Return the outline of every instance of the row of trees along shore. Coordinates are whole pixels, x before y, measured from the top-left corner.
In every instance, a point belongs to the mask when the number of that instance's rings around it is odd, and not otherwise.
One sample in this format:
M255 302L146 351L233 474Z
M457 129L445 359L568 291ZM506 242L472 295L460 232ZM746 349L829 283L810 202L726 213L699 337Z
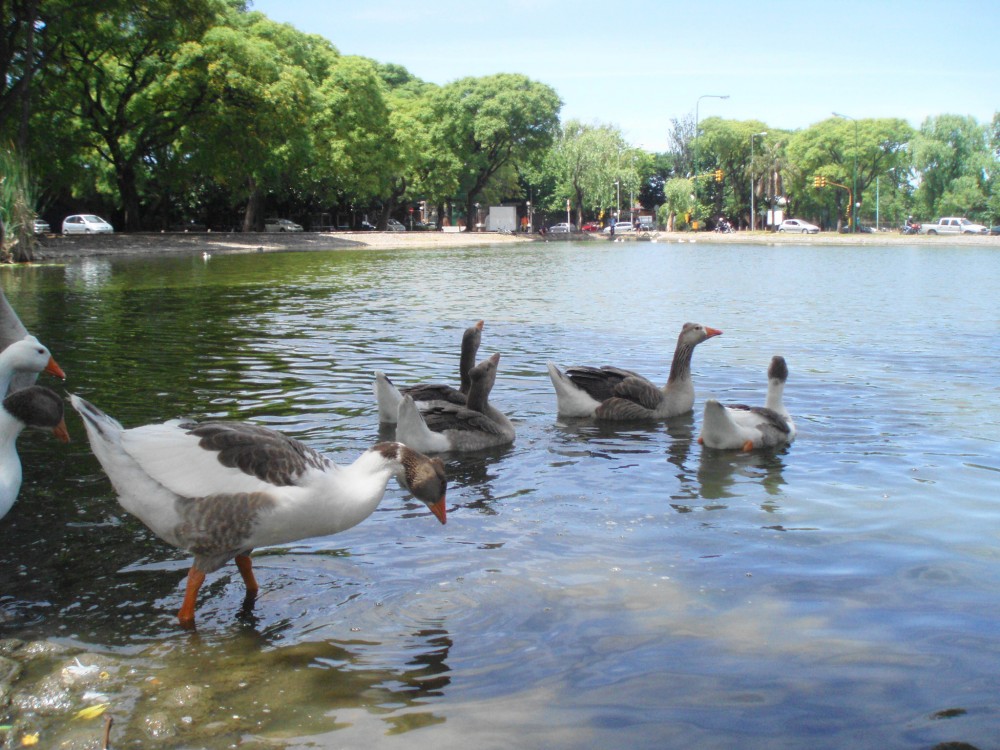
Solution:
M701 120L694 165L695 126L690 114L672 119L669 150L654 154L629 144L616 125L560 120L561 98L551 87L516 73L464 78L441 86L419 80L401 66L343 54L327 39L276 23L237 0L11 0L3 3L0 94L0 213L13 256L30 252L30 223L37 213L57 226L66 213L94 212L112 220L117 229L154 231L194 225L220 230L259 231L266 215L293 218L308 227L358 226L363 218L383 228L391 217L407 222L417 213L457 223L479 215L478 205L515 204L533 215L536 228L571 211L577 225L638 206L657 211L660 223L676 230L724 217L741 228L750 225L751 194L762 211L781 201L786 211L833 229L848 222L850 197L843 189L812 187L817 175L844 186L856 182L862 222L898 225L906 215L955 214L986 221L1000 214L1000 113L987 125L967 116L941 114L914 128L902 119L846 120L835 116L801 130L784 131L761 121Z

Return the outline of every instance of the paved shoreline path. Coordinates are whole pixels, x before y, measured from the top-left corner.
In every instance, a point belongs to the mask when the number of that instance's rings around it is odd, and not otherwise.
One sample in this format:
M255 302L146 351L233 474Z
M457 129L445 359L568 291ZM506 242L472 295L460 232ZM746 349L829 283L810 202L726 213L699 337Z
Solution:
M61 260L83 257L112 255L276 252L289 251L331 251L353 249L402 249L494 246L502 244L543 243L557 244L568 241L582 241L599 245L610 242L604 235L576 234L560 238L490 233L419 232L259 233L200 233L117 233L110 235L71 236L49 235L39 238L34 254L35 261ZM654 232L640 238L630 237L618 238L622 242L647 241L662 244L717 244L870 245L874 246L897 245L1000 245L1000 236L904 236L897 232L857 235L826 233L815 235L785 235L758 231L727 234L710 233Z

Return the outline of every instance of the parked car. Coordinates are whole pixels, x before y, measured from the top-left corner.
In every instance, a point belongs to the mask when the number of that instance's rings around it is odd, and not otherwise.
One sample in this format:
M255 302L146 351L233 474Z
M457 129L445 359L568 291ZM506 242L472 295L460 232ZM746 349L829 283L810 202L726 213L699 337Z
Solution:
M387 223L387 231L406 231L406 227L400 222L394 219L390 218Z
M598 232L602 230L600 223L596 222L587 222L582 225L581 230L585 232Z
M1000 235L1000 226L992 226L991 228L990 226L989 234L992 236L996 236Z
M629 221L619 221L614 226L615 234L619 234L627 232L634 232L634 227ZM611 230L611 226L610 224L601 231L606 234L610 234Z
M51 228L49 224L40 218L34 219L33 228L34 234L45 234L51 232Z
M963 217L944 217L933 223L926 223L921 225L920 232L922 234L934 235L939 234L987 234L989 230L983 225L974 223Z
M113 229L112 225L100 217L92 214L86 214L82 215L72 215L65 218L62 224L62 234L82 234L113 233Z
M265 220L265 232L302 232L304 228L300 225L287 219L269 218Z
M819 232L819 227L802 220L794 219L785 219L778 227L778 232L783 232L809 234L814 234Z
M552 234L567 233L571 233L576 231L574 224L563 222L562 223L558 223L549 227L548 232Z

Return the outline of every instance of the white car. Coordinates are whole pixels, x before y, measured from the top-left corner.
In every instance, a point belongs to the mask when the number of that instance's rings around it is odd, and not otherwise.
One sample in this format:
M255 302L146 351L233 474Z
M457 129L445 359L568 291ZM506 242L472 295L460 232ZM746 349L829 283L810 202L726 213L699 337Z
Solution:
M550 226L548 232L552 234L563 233L571 233L576 231L574 224L563 222Z
M923 224L919 231L922 234L927 234L932 235L939 234L988 234L989 231L986 226L980 224L976 224L963 217L945 217L938 219L937 223L929 224Z
M627 232L633 232L634 230L632 223L625 221L619 221L614 226L615 235ZM606 234L611 234L611 226L609 225L601 231Z
M300 225L287 219L270 218L265 220L265 232L302 232L304 228Z
M400 222L394 219L388 219L386 230L389 231L406 231L406 227Z
M785 219L779 226L777 232L783 232L809 234L814 234L819 232L819 227L804 221L796 219Z
M62 224L62 234L86 234L113 233L113 226L100 217L92 214L86 214L84 215L72 215L65 218Z

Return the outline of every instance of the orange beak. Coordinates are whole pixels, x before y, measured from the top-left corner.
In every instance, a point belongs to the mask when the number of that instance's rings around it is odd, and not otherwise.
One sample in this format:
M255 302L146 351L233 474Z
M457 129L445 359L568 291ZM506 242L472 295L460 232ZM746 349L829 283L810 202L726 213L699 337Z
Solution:
M53 429L52 434L62 442L66 443L70 442L70 437L64 420L61 420L59 424Z
M723 332L721 330L713 328L706 326L705 329L708 338L716 336L722 335Z
M447 520L447 514L444 495L439 500L432 505L428 506L435 517L439 520L442 525L446 524Z
M50 359L44 371L65 381L66 377L64 372L51 356Z

